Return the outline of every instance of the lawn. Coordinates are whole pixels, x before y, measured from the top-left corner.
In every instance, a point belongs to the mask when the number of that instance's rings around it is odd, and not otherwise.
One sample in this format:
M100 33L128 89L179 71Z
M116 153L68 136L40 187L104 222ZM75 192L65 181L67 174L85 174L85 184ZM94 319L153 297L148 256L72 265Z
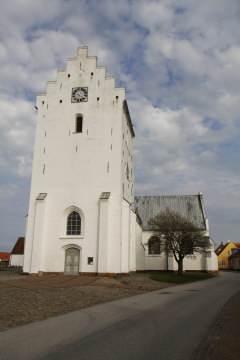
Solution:
M181 284L185 283L198 281L205 280L213 277L210 275L202 273L185 273L181 275L174 273L165 272L167 273L162 272L164 273L158 273L150 275L150 278L153 280L161 282L165 282L177 284Z

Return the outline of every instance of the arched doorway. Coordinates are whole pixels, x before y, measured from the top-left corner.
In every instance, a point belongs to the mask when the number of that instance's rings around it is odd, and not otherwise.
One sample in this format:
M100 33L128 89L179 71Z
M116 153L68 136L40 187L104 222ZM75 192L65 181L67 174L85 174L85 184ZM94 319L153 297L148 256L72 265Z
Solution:
M68 248L65 252L65 265L64 274L67 275L78 275L79 273L80 254L80 253L79 249L75 248Z

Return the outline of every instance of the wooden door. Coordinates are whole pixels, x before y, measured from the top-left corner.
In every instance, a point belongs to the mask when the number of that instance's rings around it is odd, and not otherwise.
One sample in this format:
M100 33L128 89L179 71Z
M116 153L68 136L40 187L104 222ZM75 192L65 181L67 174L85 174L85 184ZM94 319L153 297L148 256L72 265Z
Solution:
M79 273L79 266L80 256L80 252L78 249L74 248L70 248L66 250L65 255L65 272L64 270L65 275L78 275Z

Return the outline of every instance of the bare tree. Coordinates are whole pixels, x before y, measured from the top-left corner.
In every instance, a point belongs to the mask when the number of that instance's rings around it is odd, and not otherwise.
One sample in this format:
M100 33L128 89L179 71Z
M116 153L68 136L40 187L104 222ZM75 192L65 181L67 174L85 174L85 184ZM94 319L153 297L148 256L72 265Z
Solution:
M176 212L167 210L169 211L162 212L157 215L148 222L154 233L160 240L160 252L165 251L167 255L171 251L178 265L178 274L183 274L183 259L188 255L196 253L205 253L210 246L210 241L209 237L205 235L205 230L199 228L186 218L180 214Z

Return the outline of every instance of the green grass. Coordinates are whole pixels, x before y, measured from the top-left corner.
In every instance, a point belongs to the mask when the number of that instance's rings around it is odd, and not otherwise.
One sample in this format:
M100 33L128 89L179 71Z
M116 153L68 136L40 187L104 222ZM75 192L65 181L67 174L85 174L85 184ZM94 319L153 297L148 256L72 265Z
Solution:
M208 279L213 277L210 275L209 275L201 273L184 273L181 275L179 275L175 273L171 273L165 272L167 273L162 272L164 273L158 273L150 275L150 278L153 280L161 282L165 282L177 284L181 284L191 282L199 281Z

